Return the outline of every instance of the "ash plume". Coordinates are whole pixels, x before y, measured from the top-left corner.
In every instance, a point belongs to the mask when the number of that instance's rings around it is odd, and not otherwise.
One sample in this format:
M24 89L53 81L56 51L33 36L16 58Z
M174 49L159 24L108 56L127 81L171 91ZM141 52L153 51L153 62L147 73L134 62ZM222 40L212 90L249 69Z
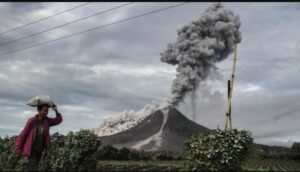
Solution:
M206 10L202 17L195 21L191 22L177 31L178 36L176 42L172 44L168 44L167 49L161 54L160 61L173 65L177 65L176 70L176 77L172 84L171 95L159 104L148 105L138 112L126 111L117 117L108 119L103 121L99 128L93 129L99 136L109 135L123 131L135 126L145 117L158 110L162 110L166 111L164 114L167 118L167 110L171 107L177 106L188 92L193 91L192 100L192 108L193 118L196 119L196 106L195 102L196 96L196 91L200 83L206 79L211 74L217 73L215 63L225 59L233 52L235 45L241 41L241 34L239 30L241 24L239 20L239 16L233 14L231 10L227 9L220 3L214 3Z
M191 104L192 118L195 122L196 119L196 102L197 94L196 96L197 92L196 93L197 89L195 88L193 88L191 92L191 97L190 95L191 99Z
M186 93L196 88L201 81L207 78L210 72L216 68L215 63L225 59L233 52L235 45L241 41L241 34L239 30L241 24L239 20L239 16L233 14L231 10L227 9L220 3L214 3L206 10L202 17L195 21L191 22L177 31L177 41L172 44L168 44L167 49L161 55L160 61L173 65L177 65L176 72L176 79L173 81L170 99L169 101L171 106L176 106L184 97Z

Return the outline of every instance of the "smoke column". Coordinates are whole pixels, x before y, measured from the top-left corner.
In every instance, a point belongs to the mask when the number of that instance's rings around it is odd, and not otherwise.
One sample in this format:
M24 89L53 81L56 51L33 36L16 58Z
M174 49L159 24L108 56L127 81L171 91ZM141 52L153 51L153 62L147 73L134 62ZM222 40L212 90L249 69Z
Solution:
M220 3L214 3L206 10L202 17L195 21L191 22L177 31L178 36L176 42L172 44L168 44L167 49L161 55L160 61L173 65L177 65L176 70L176 78L173 82L171 90L172 94L169 98L169 102L171 106L176 106L183 99L187 92L193 90L193 88L197 88L198 84L208 76L210 72L215 69L215 63L224 60L230 54L233 52L235 44L241 42L241 34L239 31L240 25L239 16L233 14L233 12L226 8Z
M195 88L193 88L191 94L192 92L191 97L191 104L192 118L195 122L196 119L196 97L197 99L196 93L197 89Z
M160 61L173 65L177 65L176 70L176 78L173 82L171 92L172 94L160 104L147 105L141 110L136 112L128 111L123 112L119 116L102 121L104 122L97 128L91 129L101 136L114 134L128 129L136 125L147 116L160 109L163 110L177 105L189 91L194 91L194 98L192 94L192 113L194 119L195 117L196 104L195 103L196 89L201 81L205 80L209 75L211 73L216 71L215 63L225 59L233 52L235 44L241 42L241 33L239 32L240 24L239 17L233 14L233 12L226 8L220 3L214 3L205 11L202 17L195 21L191 22L177 31L178 36L176 42L172 44L168 44L167 49L161 54Z

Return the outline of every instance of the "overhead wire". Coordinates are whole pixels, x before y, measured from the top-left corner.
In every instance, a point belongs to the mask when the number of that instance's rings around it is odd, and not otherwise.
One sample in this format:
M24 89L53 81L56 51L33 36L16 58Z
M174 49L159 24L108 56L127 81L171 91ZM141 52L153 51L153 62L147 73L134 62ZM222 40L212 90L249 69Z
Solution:
M25 36L20 38L9 41L2 43L0 43L0 47L6 45L19 41L41 34L58 28L71 24L87 19L91 17L93 17L104 13L107 12L120 8L124 7L133 3L134 2L129 2L131 3L125 3L127 4L120 5L116 7L111 8L106 10L101 11L91 15L81 18L74 20L70 22L65 23L61 25L50 28L47 29L42 31Z
M177 7L186 4L190 2L184 2L182 3L166 7L156 10L145 13L131 17L121 20L114 22L99 26L93 28L78 32L65 36L54 39L47 41L43 42L33 45L18 49L13 50L11 51L5 52L0 54L0 56L10 54L21 51L35 47L39 46L53 42L64 39L78 35L95 30L99 29L116 24L127 21L142 17L148 15L162 11Z
M91 3L92 2L87 2L71 8L57 13L46 17L44 18L39 19L28 23L17 27L15 27L6 31L2 32L0 32L0 36L13 31L20 29L33 24L40 22L45 20L59 15L70 11L76 9L87 5Z

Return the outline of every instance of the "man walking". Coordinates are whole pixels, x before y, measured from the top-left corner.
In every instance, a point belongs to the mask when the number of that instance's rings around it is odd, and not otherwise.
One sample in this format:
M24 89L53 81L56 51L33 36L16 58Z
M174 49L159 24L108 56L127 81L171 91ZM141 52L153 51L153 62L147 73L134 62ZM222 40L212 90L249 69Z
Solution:
M29 165L29 171L38 171L38 166L44 150L48 151L51 147L50 138L49 127L57 125L62 122L62 118L61 113L59 113L55 104L52 108L56 114L56 118L51 118L47 117L49 108L48 104L42 104L37 107L38 114L28 119L28 120L24 128L17 138L16 141L16 151L22 155L28 157Z

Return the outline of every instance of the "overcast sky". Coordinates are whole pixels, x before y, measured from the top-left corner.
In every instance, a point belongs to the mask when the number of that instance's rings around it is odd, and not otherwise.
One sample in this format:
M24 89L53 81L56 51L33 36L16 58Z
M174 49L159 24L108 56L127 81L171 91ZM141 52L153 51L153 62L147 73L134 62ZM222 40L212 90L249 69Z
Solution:
M33 96L40 94L49 95L53 98L62 114L64 119L62 124L51 129L51 133L56 132L66 133L70 131L76 131L82 128L90 128L97 127L103 118L114 116L125 110L139 110L145 105L155 101L159 102L170 95L170 88L175 75L175 67L161 62L159 54L165 50L168 43L172 43L177 39L176 30L193 20L199 18L209 4L205 3L191 3L127 22L121 23L38 47L11 54L0 56L0 136L19 134L29 117L37 113L35 109L24 104ZM265 144L290 146L294 141L300 141L300 87L300 62L299 58L300 50L300 19L300 3L224 3L225 7L232 9L234 13L240 15L242 40L238 47L238 58L232 104L232 119L233 127L251 130L256 142ZM229 58L217 64L220 75L217 80L209 81L199 89L197 100L197 123L210 128L223 127L225 118L227 82L231 75L232 59L232 54ZM144 3L140 2L94 17L20 41L0 47L1 53L24 47L123 19L178 3ZM13 28L76 6L82 3L68 3L56 2L54 3L0 3L0 33ZM0 36L0 44L104 10L126 3L92 3L82 7L52 18ZM192 118L188 95L184 102L180 104L178 108L185 116ZM55 116L52 110L48 112L50 117Z

